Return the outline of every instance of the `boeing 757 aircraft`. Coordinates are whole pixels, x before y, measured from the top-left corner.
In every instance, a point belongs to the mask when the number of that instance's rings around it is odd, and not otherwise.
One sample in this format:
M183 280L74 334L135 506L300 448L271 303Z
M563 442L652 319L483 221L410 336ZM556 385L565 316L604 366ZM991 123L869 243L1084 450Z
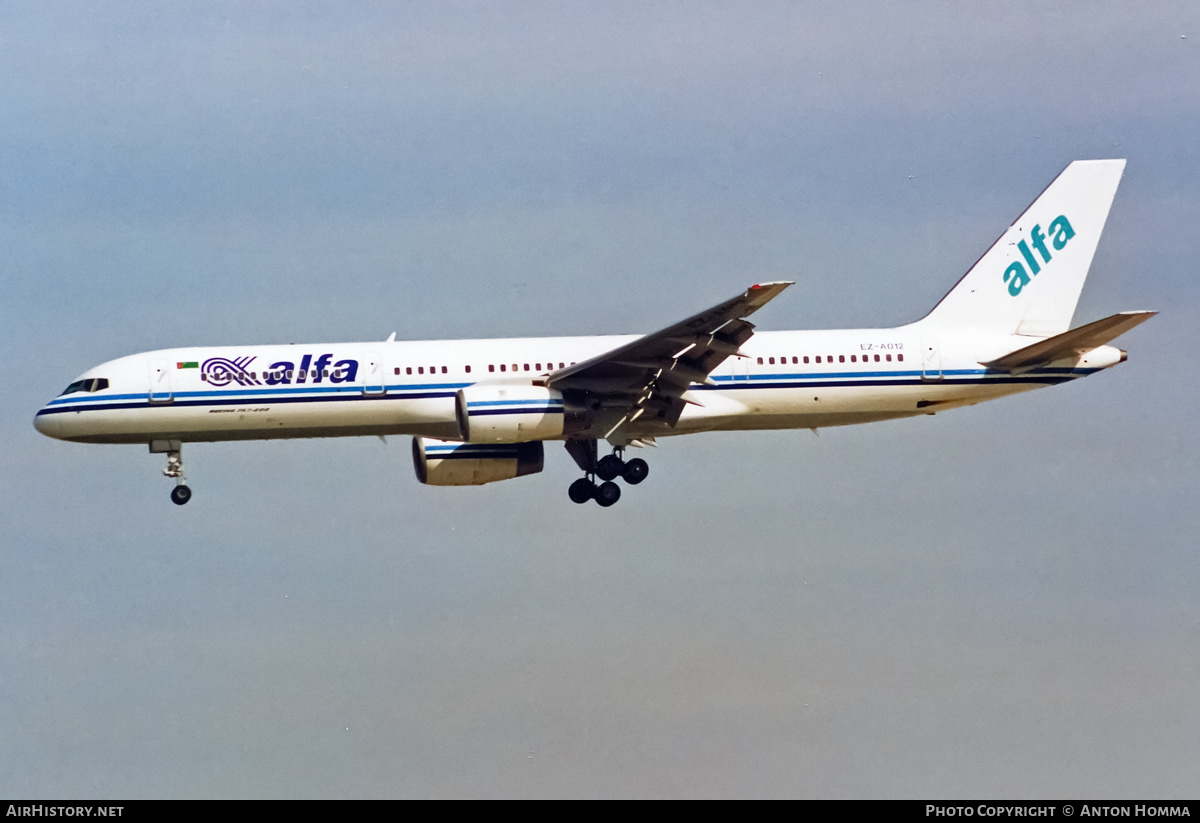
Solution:
M168 349L123 357L85 371L36 414L35 427L48 436L76 442L143 444L167 457L166 475L177 481L170 498L182 506L192 495L183 475L182 444L189 442L309 437L411 435L414 469L420 483L445 486L478 485L541 472L545 441L562 441L584 475L569 486L571 501L611 506L622 494L616 478L634 486L647 478L648 464L641 458L626 459L626 448L653 445L658 437L717 430L818 428L872 422L933 413L1077 379L1126 361L1126 352L1107 344L1156 312L1123 312L1071 329L1071 321L1126 161L1090 160L1070 164L922 320L895 328L759 332L747 319L792 283L762 282L717 305L648 335L474 340L396 341L360 343ZM613 451L600 457L602 439Z

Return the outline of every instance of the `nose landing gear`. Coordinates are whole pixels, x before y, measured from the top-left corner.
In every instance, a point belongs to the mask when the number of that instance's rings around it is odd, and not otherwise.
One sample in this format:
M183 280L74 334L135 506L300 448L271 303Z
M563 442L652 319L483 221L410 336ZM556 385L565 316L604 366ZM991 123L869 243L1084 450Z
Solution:
M170 494L172 502L181 506L187 503L192 497L192 491L186 483L183 467L181 451L182 445L180 440L167 440L163 441L150 441L150 453L167 453L167 467L162 471L165 476L175 479L176 483Z
M624 447L616 447L613 453L596 460L597 445L595 440L587 441L567 441L567 449L586 474L572 483L568 491L569 498L579 505L593 499L602 507L608 507L620 500L621 488L613 481L620 476L628 485L637 485L647 478L649 467L645 460L637 457L628 461L623 460ZM602 481L597 485L596 479Z

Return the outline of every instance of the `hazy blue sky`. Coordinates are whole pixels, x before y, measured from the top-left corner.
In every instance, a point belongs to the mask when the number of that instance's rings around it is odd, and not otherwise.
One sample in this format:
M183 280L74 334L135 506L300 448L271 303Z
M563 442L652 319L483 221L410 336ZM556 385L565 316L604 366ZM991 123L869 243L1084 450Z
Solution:
M1193 2L981 3L93 3L0 4L0 345L8 374L0 407L0 795L36 797L681 796L918 797L1195 797L1200 780L1200 474L1195 347L1200 176L1200 9ZM1075 322L1146 307L1163 314L1121 339L1130 362L1084 381L932 417L820 432L718 434L663 441L651 456L651 477L608 511L566 499L575 464L552 445L544 474L474 490L419 486L404 438L199 445L185 450L194 501L171 506L161 458L140 447L83 446L44 439L30 425L35 410L87 367L127 353L183 345L651 331L769 278L799 282L754 319L764 329L897 325L920 317L1071 159L1126 157L1129 162Z

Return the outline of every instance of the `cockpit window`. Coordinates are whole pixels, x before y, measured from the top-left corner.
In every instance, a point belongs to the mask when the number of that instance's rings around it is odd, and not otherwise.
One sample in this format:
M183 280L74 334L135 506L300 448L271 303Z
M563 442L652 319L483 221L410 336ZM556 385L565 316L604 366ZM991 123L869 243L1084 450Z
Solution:
M78 392L95 392L109 388L109 381L105 378L93 378L72 382L61 394L66 395Z

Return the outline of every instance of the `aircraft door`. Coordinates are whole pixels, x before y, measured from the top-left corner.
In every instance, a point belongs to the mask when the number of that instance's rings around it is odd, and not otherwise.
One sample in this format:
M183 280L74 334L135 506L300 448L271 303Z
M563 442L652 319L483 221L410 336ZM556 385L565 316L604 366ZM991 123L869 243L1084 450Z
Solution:
M923 338L922 343L922 372L921 379L926 382L936 382L943 379L940 354L936 338Z
M371 396L381 396L385 394L386 375L382 356L377 352L370 352L365 360L362 377L362 390L364 395Z
M153 360L149 363L148 386L148 395L150 403L169 403L173 401L172 375L175 364L164 360Z

